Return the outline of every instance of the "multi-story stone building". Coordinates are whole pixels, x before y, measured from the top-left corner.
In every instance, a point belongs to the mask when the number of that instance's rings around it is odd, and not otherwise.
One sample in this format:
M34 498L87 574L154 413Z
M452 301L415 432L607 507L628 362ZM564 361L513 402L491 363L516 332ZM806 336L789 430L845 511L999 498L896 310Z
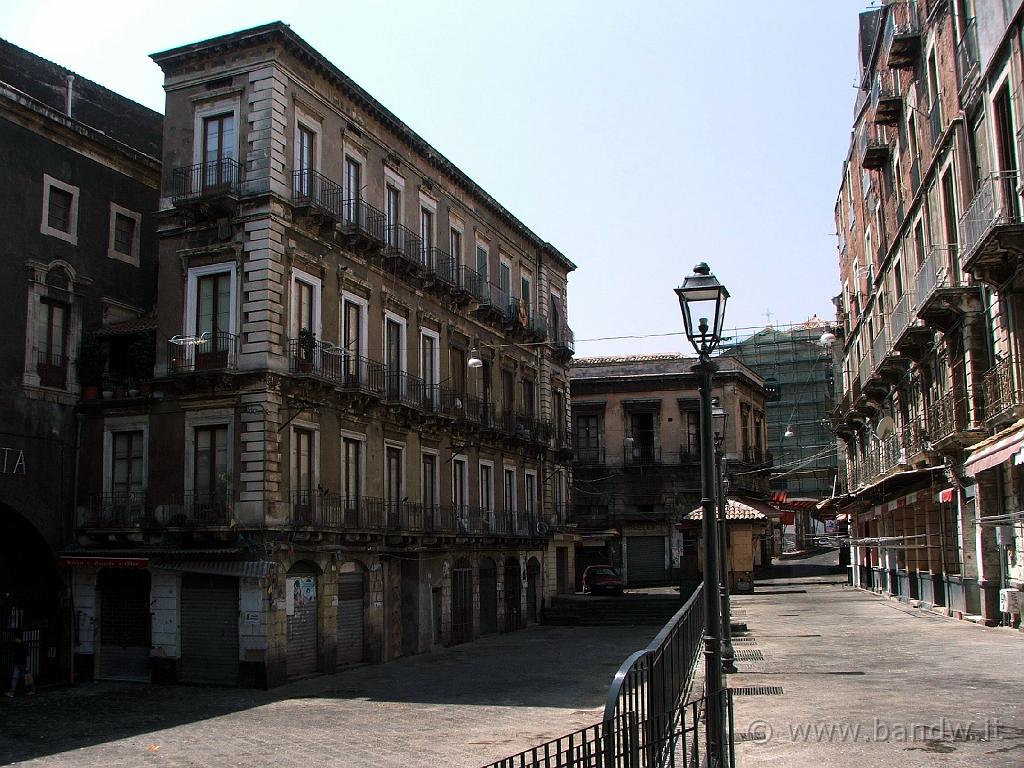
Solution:
M83 419L78 541L84 551L124 558L133 569L76 568L75 595L86 621L100 621L111 602L136 632L116 649L102 639L79 646L80 655L96 655L99 671L145 678L264 686L353 663L385 660L536 622L546 596L571 589L574 541L563 526L569 481L568 376L574 340L566 322L568 274L575 266L286 26L276 23L155 54L165 76L166 105L159 210L159 284L156 367L146 403L108 401Z
M576 556L577 580L587 565L610 563L620 568L629 587L698 580L697 528L688 527L685 535L675 526L701 501L701 467L698 380L692 369L697 360L676 354L580 358L570 368L575 459L573 478L573 516L581 542ZM766 497L771 460L766 441L764 380L736 358L723 356L716 359L721 369L714 376L715 394L728 415L725 449L731 496L761 503Z
M999 622L998 589L1024 586L1020 549L1024 542L1019 516L1024 480L1014 458L1024 441L1019 422L1022 405L1018 258L1021 252L1020 117L1021 113L1021 2L890 2L860 14L861 84L836 212L842 292L837 299L844 336L837 375L838 405L833 416L847 478L842 510L849 515L855 584L992 623Z
M12 632L23 631L32 657L32 665L41 683L67 678L73 647L92 630L78 627L57 557L73 531L78 423L74 410L81 396L97 397L102 384L152 376L144 355L132 357L132 345L151 321L145 318L154 300L156 269L156 231L152 215L158 200L161 116L6 41L0 41L0 208L3 212L2 252L4 267L0 301L8 310L7 328L0 352L0 574L0 647L7 648ZM5 652L0 651L0 669L7 669Z

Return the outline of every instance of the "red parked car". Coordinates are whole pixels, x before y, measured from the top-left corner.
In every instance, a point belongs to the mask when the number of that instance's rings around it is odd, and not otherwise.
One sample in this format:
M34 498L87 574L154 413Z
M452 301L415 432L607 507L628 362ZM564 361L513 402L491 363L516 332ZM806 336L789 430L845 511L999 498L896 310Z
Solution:
M594 565L586 568L583 575L583 593L597 594L601 593L622 595L624 587L624 583L622 578L611 565Z

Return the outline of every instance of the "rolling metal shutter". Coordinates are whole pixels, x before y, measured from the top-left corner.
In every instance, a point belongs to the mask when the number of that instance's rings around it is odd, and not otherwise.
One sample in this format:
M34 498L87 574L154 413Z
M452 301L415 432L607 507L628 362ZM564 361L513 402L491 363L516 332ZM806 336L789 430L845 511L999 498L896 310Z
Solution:
M639 586L647 584L661 584L666 583L668 576L665 565L665 536L632 536L627 538L626 581L629 586Z
M498 632L497 606L497 582L496 567L492 560L481 565L479 573L480 628L480 635L492 634Z
M318 632L318 619L316 581L315 576L288 576L286 587L289 595L296 595L292 615L287 617L287 676L292 678L317 672ZM312 583L312 592L307 588Z
M151 676L150 652L151 648L150 577L148 572L123 569L109 569L100 572L100 643L98 677L105 679L141 681L149 681Z
M452 620L451 643L456 644L466 642L472 639L473 627L473 618L472 569L466 565L457 564L452 570Z
M343 665L357 663L364 661L364 574L360 573L341 574L338 585L337 631L337 665Z
M181 676L183 682L208 684L237 685L239 670L239 592L238 579L233 577L186 573L182 577L181 600Z

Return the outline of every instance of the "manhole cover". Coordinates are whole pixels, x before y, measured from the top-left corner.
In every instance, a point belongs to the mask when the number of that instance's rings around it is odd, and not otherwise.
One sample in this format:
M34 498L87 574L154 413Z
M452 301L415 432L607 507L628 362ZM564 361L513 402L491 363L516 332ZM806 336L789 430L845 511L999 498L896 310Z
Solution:
M784 693L782 686L749 686L731 689L734 696L780 695Z
M752 649L735 650L735 659L738 661L765 661L764 656L760 650Z

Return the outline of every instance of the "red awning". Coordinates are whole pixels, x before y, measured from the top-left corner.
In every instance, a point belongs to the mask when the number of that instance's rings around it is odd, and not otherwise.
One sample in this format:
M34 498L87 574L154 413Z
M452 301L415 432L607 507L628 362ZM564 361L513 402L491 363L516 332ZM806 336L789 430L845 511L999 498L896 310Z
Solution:
M997 466L1007 461L1024 447L1024 427L1018 427L1009 434L980 449L976 449L964 465L965 473L970 476L975 476L979 473Z
M939 503L949 503L953 501L954 495L954 488L947 488L949 489L944 489L939 492Z

